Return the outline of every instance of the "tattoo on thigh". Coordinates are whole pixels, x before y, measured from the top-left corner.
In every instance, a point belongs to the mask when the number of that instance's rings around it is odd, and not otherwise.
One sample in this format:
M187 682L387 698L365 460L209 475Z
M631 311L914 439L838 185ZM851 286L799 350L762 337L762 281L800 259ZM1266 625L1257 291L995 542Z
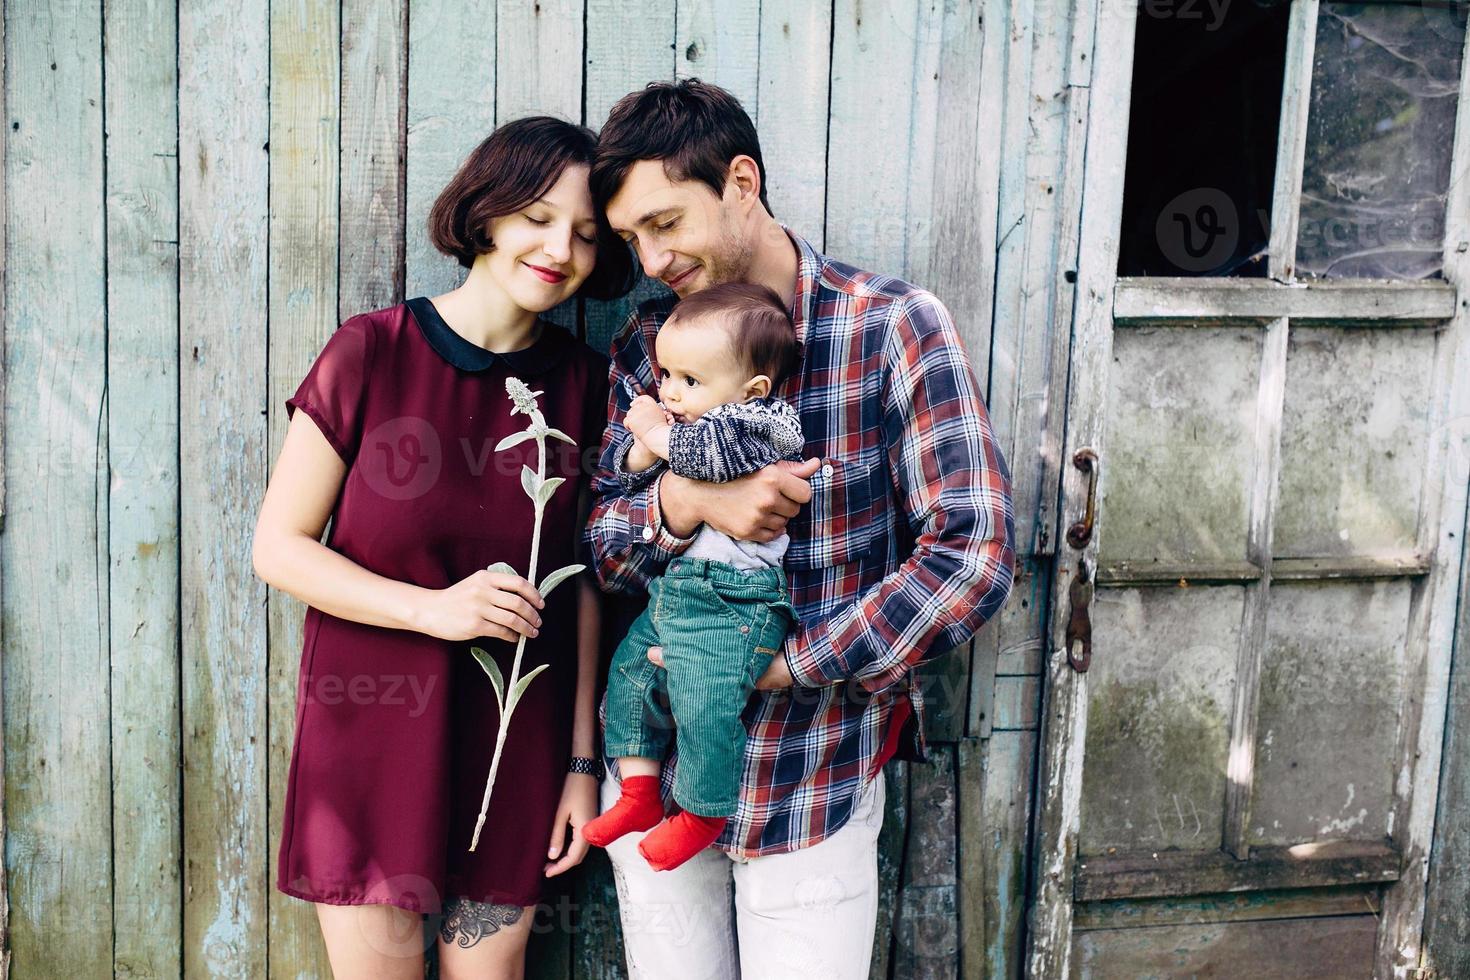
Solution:
M445 903L444 916L440 926L440 937L446 944L453 943L462 948L472 947L482 939L518 922L524 913L523 907L516 905L502 905L478 902L463 898L451 898Z

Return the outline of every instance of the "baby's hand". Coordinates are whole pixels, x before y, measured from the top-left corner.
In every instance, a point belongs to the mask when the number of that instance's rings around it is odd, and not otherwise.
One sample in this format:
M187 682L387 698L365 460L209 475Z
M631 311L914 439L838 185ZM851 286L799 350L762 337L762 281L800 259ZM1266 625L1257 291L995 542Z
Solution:
M669 423L671 417L654 399L647 395L639 395L631 404L625 416L625 426L636 436L643 437L651 428Z

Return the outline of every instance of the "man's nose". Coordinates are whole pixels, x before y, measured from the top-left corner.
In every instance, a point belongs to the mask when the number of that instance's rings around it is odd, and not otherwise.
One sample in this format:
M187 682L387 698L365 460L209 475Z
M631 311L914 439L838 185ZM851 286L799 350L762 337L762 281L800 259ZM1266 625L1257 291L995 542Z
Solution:
M644 250L641 256L644 272L648 277L657 279L661 278L672 262L672 253L666 249L658 249L656 250Z

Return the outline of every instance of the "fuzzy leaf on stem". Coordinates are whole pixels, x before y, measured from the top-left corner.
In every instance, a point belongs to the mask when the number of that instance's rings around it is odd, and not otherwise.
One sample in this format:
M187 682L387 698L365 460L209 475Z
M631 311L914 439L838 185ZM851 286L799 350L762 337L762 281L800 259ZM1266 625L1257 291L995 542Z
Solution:
M471 653L490 679L495 693L497 704L501 711L505 712L504 691L504 681L498 665L490 654L482 648L477 646L471 648Z
M505 437L497 443L494 449L495 452L500 452L533 438L535 434L530 430L520 430Z
M565 478L559 477L555 477L546 480L538 487L536 493L533 498L539 507L544 507L558 487L565 482Z
M538 587L538 591L544 599L557 585L587 568L584 564L572 564L564 567L548 574L542 581Z
M549 664L542 664L531 671L517 682L510 696L509 707L505 710L513 711L530 682L540 673L549 667Z

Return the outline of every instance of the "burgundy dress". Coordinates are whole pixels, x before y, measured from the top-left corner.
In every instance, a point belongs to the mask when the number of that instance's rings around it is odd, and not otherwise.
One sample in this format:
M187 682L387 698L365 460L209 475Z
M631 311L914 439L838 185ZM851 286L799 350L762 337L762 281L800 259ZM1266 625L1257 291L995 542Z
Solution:
M452 895L501 904L533 905L540 901L546 850L569 759L577 669L577 581L570 578L548 596L539 637L527 641L520 676L543 663L551 666L531 682L514 713L484 827L474 853L468 850L493 752L500 718L489 679L468 651L473 644L491 651L509 681L515 644L490 638L461 642L348 621L308 608L277 877L280 891L310 901L344 905L383 904L435 914ZM536 441L530 440L497 454L497 442L529 424L526 414L514 414L504 381L517 376L535 390L548 424L577 440L577 448L548 438L546 475L567 478L546 506L536 578L584 558L577 508L602 436L607 404L607 360L555 324L542 320L538 339L524 351L489 353L454 333L425 298L347 320L330 338L286 408L306 411L348 465L326 545L374 573L428 588L442 589L499 560L527 575L534 509L519 480L522 464L536 468Z

